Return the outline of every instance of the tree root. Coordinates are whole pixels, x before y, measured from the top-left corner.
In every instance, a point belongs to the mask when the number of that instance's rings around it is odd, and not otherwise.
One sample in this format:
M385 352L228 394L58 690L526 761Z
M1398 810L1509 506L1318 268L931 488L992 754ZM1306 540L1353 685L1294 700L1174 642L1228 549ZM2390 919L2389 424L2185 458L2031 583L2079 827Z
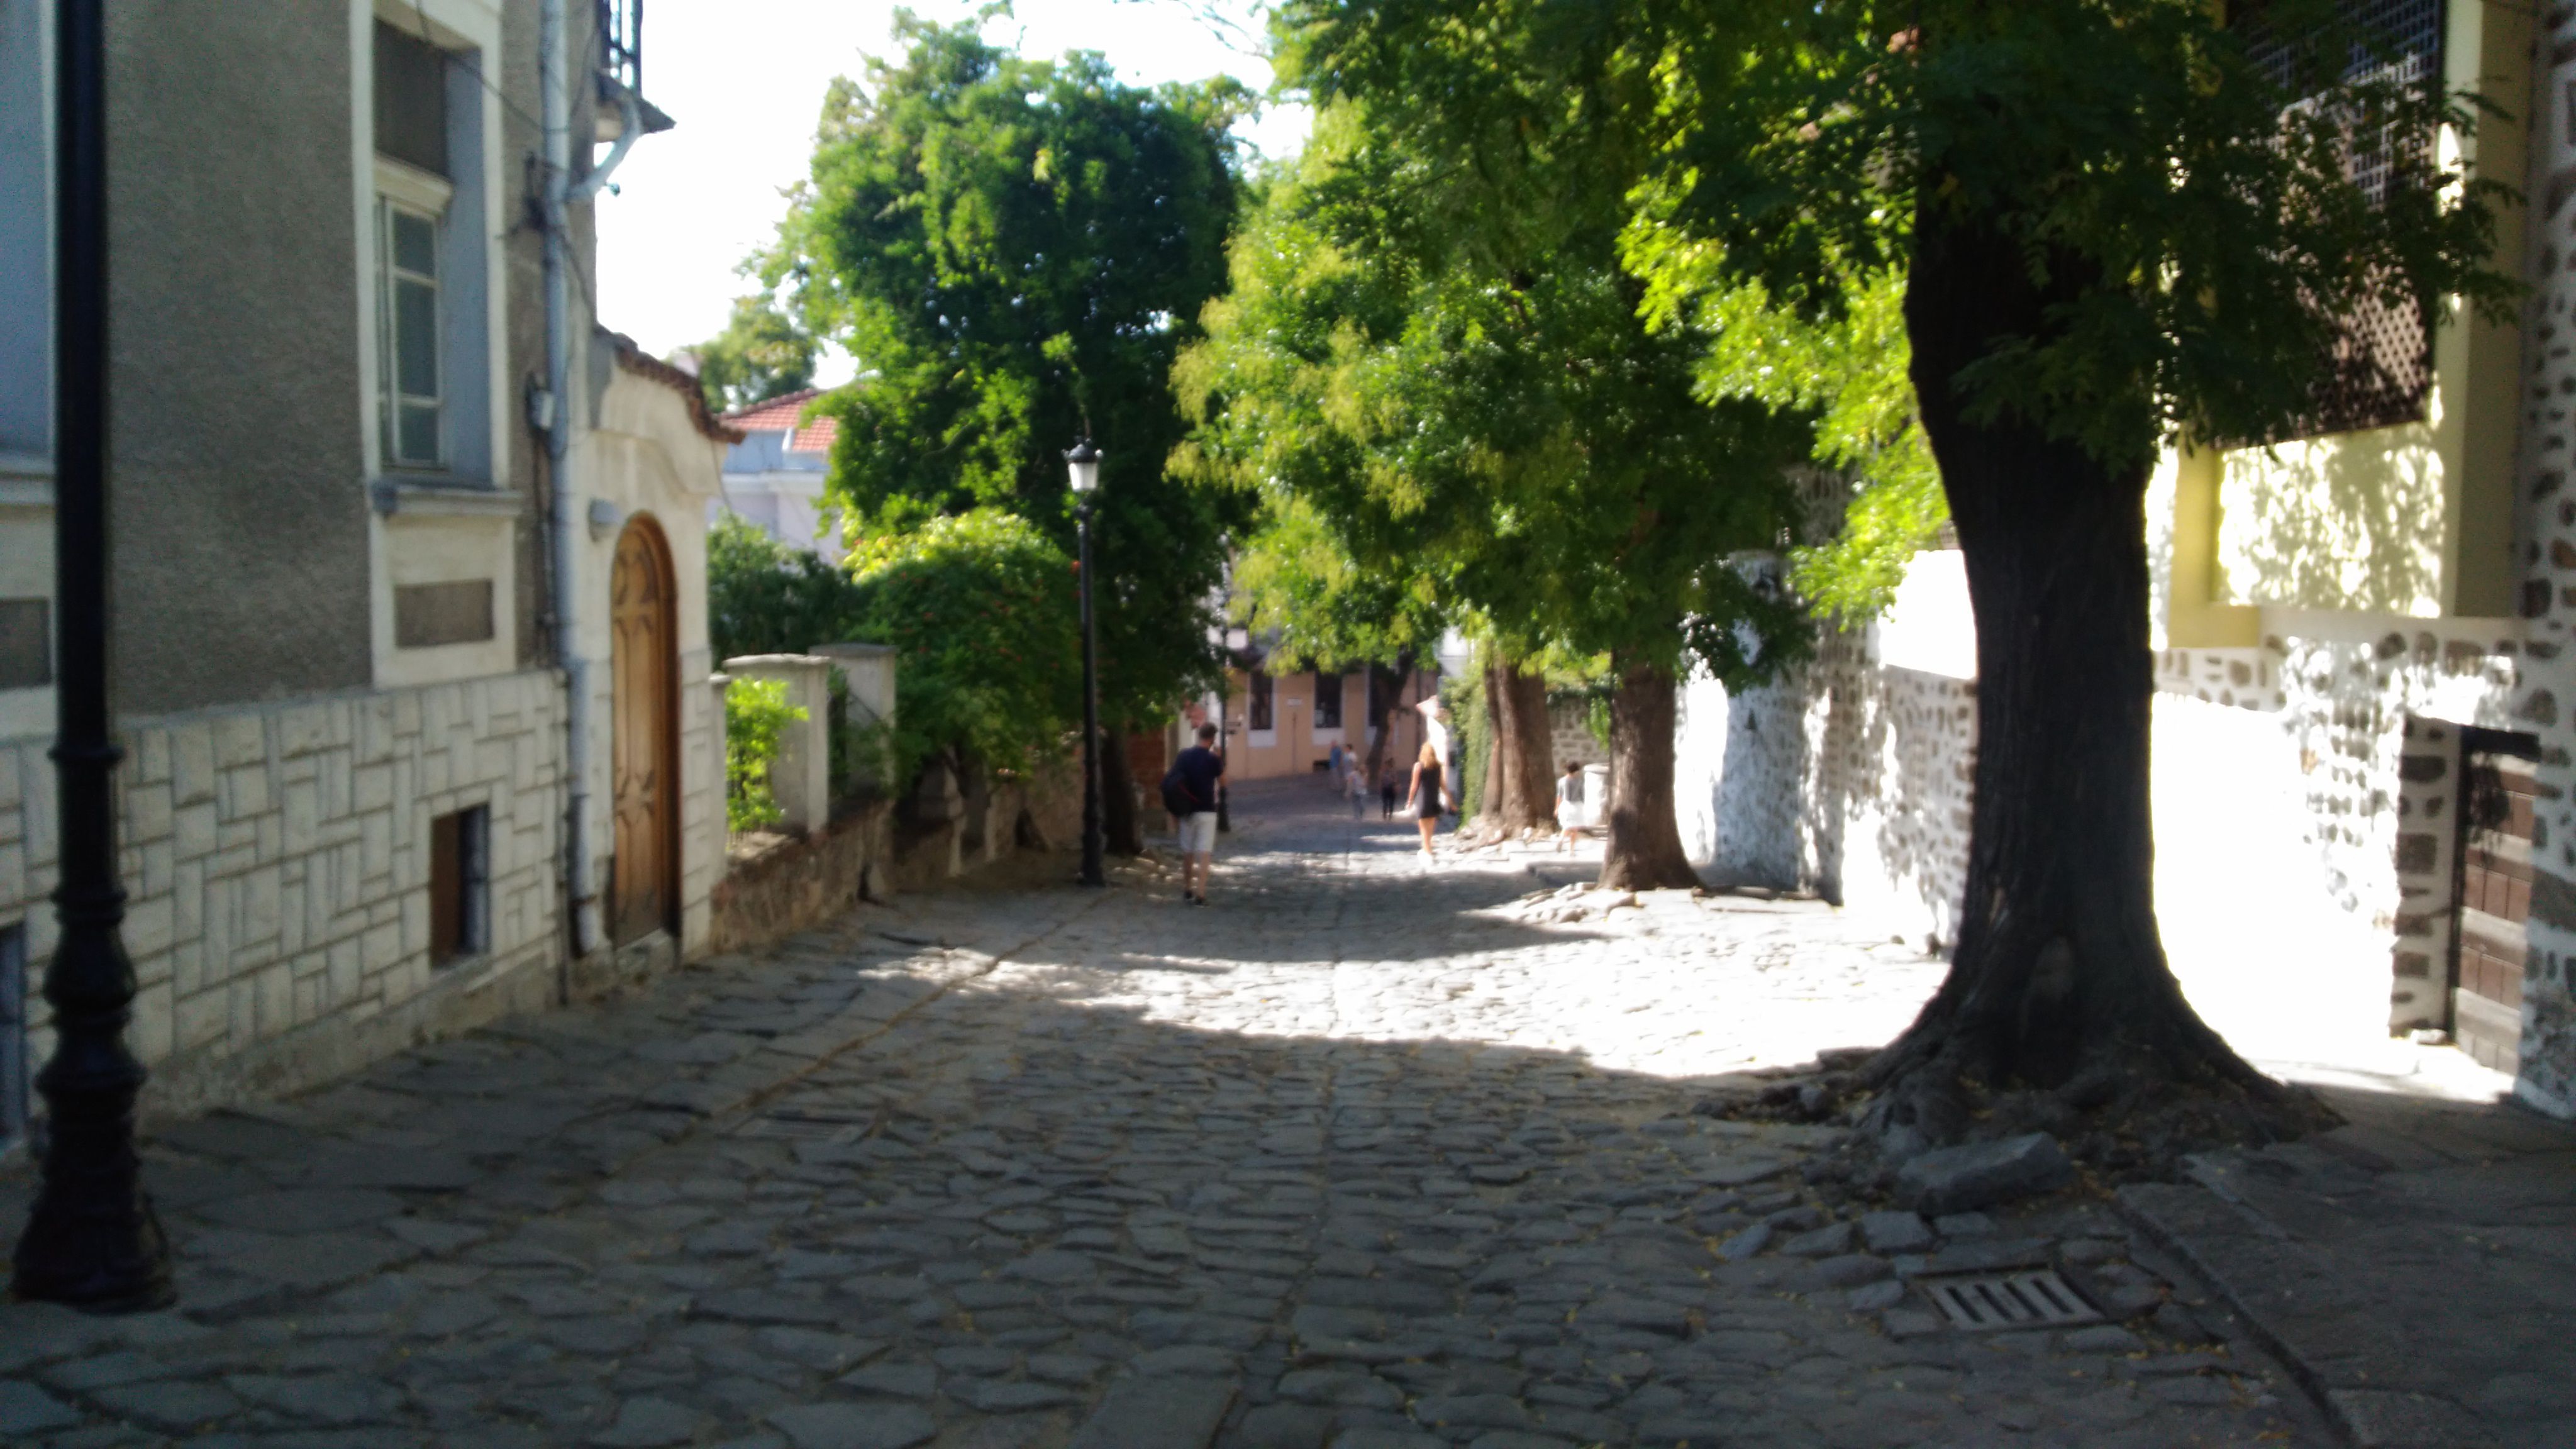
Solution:
M1848 1125L1875 1165L1854 1170L1886 1181L1902 1162L1928 1149L2046 1131L2099 1183L2172 1180L2194 1153L2290 1140L2340 1125L2336 1114L2307 1089L2258 1077L2250 1082L2215 1062L2178 1065L2167 1055L2136 1048L2100 1052L2068 1082L2056 1088L1996 1087L1959 1068L1952 1051L1930 1052L1893 1065L1888 1058L1902 1047L1883 1052L1831 1052L1814 1066L1757 1075L1754 1083L1715 1094L1695 1108L1702 1115L1745 1120Z

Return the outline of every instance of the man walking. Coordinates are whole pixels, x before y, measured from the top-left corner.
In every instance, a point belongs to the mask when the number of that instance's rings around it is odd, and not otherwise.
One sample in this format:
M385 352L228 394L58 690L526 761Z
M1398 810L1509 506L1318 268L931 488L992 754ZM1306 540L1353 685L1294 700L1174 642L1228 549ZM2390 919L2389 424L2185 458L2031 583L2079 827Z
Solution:
M1204 907L1217 829L1217 789L1225 767L1222 754L1212 748L1219 735L1215 724L1202 724L1196 732L1198 744L1179 753L1173 768L1181 791L1192 809L1178 816L1179 849L1182 855L1184 900Z

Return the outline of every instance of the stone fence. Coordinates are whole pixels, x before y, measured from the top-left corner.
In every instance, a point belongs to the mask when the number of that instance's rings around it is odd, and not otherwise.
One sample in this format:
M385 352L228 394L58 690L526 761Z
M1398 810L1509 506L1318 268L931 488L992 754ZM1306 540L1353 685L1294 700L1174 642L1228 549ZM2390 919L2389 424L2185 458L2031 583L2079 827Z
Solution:
M898 889L928 889L1025 849L1062 849L1074 841L1080 803L1070 770L962 783L946 765L932 765L911 781L892 780L892 732L896 717L896 651L882 644L840 643L813 646L807 653L740 656L726 660L716 687L720 696L733 679L778 680L787 686L787 702L805 712L783 728L770 779L783 818L773 827L736 836L728 849L728 874L715 890L711 947L719 952L754 947L785 937L864 901L885 899Z

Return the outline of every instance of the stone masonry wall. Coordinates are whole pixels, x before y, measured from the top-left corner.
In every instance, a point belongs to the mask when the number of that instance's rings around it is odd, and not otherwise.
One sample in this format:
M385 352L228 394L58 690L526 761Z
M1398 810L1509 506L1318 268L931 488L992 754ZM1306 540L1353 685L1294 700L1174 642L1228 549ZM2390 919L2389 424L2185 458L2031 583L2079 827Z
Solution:
M2169 953L2188 988L2196 970L2281 975L2275 998L2333 1018L2349 1033L2440 1025L2450 926L2459 725L2522 728L2509 715L2525 648L2510 620L2347 618L2336 621L2349 637L2272 636L2258 647L2171 649L2158 653L2156 750L2159 882Z
M1977 726L1974 681L1878 663L1865 635L1848 632L1827 637L1812 665L1806 734L1813 767L1807 774L1802 810L1811 844L1807 867L1818 890L1862 913L1874 915L1941 951L1955 941L1965 880Z
M424 1037L546 1002L559 953L555 886L562 737L560 684L550 673L532 672L413 689L362 692L129 722L120 781L122 871L130 893L124 937L140 983L130 1041L153 1073L146 1106L181 1112L319 1081ZM0 923L25 921L32 981L53 949L58 929L47 899L57 874L55 800L45 738L0 742ZM430 964L426 858L432 817L479 804L489 811L489 941L484 953L442 967ZM32 1056L43 1061L52 1047L38 1002Z
M1814 659L1773 684L1732 697L1712 679L1695 676L1685 688L1677 747L1677 816L1686 847L1720 882L1812 890L1913 938L1943 947L1955 937L1966 858L1975 731L1974 682L1880 663L1865 630L1824 636Z
M2569 329L2576 324L2576 176L2576 112L2563 103L2533 107L2531 173L2526 182L2533 292L2527 304L2519 530L2527 638L2513 714L2541 743L2533 857L2535 867L2524 988L2524 1025L2518 1092L2532 1104L2562 1116L2576 1116L2576 795L2576 657L2568 653L2571 620L2576 620L2576 489L2571 489L2571 399L2576 399L2576 356ZM2559 2L2543 9L2533 96L2564 97L2576 86L2576 8Z

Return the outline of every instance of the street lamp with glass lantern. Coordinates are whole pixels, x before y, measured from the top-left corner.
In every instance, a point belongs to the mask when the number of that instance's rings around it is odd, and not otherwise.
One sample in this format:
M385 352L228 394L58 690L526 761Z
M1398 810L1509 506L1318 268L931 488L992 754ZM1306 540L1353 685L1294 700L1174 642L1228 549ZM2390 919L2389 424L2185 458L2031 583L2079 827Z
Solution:
M1105 886L1103 823L1101 807L1092 552L1091 543L1092 509L1089 499L1097 487L1101 453L1086 436L1064 454L1071 489L1077 499L1078 541L1078 575L1082 637L1083 697L1083 763L1084 783L1080 885L1094 887Z

